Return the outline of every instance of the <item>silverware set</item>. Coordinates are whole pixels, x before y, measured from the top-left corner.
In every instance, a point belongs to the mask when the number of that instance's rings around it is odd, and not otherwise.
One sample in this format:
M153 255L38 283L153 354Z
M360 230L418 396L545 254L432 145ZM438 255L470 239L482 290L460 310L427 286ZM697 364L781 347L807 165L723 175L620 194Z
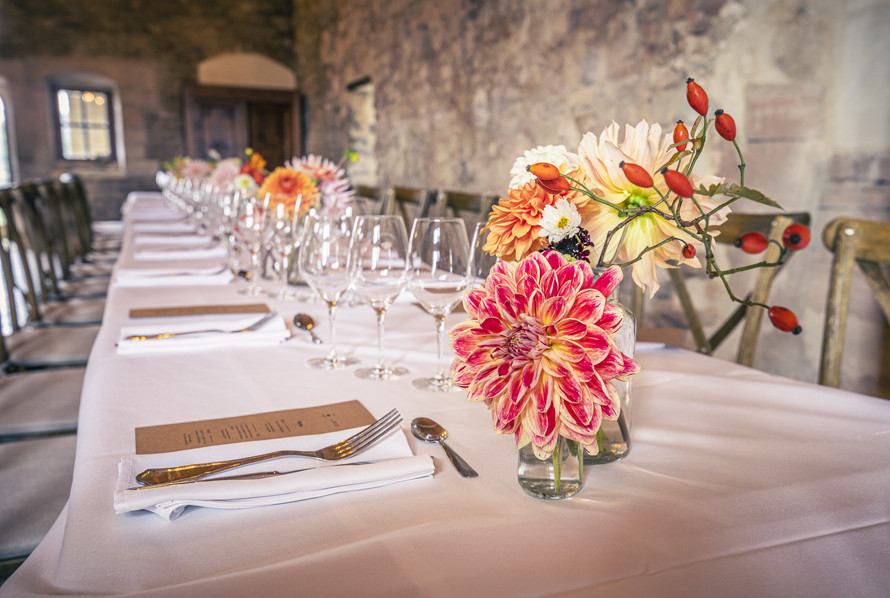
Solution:
M181 332L175 332L147 335L132 335L125 337L125 340L141 341L163 339L174 337L207 333L235 334L239 333L252 332L257 330L278 315L276 311L273 310L256 322L245 328L237 330L210 329Z
M346 459L375 444L398 426L402 419L397 410L393 409L371 425L345 440L314 451L283 450L240 459L145 470L136 476L136 480L145 487L164 485L173 485L201 480L208 476L251 464L283 458L296 457L309 458L324 461L338 461ZM266 472L235 478L244 479L277 475L280 472Z

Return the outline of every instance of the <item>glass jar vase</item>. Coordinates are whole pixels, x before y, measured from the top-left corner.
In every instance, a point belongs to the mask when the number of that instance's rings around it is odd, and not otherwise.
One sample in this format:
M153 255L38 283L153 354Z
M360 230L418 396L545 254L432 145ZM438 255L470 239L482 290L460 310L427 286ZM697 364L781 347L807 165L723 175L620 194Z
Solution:
M603 464L617 461L626 457L631 448L632 400L632 381L621 381L614 378L611 382L618 395L620 404L620 413L617 420L611 420L603 419L600 430L597 434L599 450L598 455L584 454L584 463L588 465ZM615 291L607 298L607 302L621 308L625 314L622 325L614 340L617 347L624 355L634 359L636 339L636 320L632 312L618 301L618 290L616 286ZM606 269L592 268L595 279L599 277Z
M585 450L576 442L558 436L554 451L548 458L541 460L535 455L531 442L519 450L518 482L523 491L535 498L557 500L568 498L580 491L584 483L582 454Z

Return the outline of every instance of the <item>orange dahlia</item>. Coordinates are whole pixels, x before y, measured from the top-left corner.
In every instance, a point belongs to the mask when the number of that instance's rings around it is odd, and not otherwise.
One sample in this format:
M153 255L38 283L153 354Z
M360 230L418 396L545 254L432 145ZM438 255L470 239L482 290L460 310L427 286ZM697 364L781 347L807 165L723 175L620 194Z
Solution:
M560 196L551 194L532 181L508 191L508 198L501 199L493 208L487 226L490 232L483 250L505 261L518 261L543 247L544 239L539 234L541 230L540 222L545 208L554 205ZM584 221L594 214L593 200L580 193L570 191L564 197L575 205ZM574 179L585 182L585 174L583 168L562 164L560 168L561 172Z
M318 190L310 177L304 173L288 168L278 167L266 177L257 194L258 198L265 198L266 194L271 194L270 205L283 204L288 210L292 210L301 197L300 213L308 212L309 208L315 205L317 200Z

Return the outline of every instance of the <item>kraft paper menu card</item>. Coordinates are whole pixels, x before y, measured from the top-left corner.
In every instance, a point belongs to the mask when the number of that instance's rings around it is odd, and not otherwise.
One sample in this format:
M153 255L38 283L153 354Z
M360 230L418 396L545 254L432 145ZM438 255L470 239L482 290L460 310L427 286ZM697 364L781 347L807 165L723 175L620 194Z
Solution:
M131 309L129 313L129 318L144 318L190 316L203 315L255 314L264 314L270 312L270 308L265 304L235 304L233 305L218 305L171 307L163 308Z
M135 429L136 454L152 454L249 441L284 438L298 436L313 435L367 426L376 420L360 402L354 400L336 404L201 421L144 427Z

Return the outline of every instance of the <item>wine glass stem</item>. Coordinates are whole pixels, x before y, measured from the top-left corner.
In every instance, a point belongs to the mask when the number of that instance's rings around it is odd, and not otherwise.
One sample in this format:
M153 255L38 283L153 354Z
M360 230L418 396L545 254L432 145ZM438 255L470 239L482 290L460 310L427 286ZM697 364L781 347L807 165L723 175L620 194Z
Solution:
M282 281L281 298L284 299L287 297L288 285L288 279L289 261L288 256L286 252L282 251L281 270L280 274Z
M445 380L444 357L445 331L445 315L435 315L434 318L436 324L437 336L437 357L438 371L435 377L439 380Z
M249 288L252 291L258 287L257 281L259 277L259 264L260 260L259 256L261 249L261 247L257 245L253 245L251 252L251 271Z
M335 317L335 313L337 305L337 301L327 301L329 317L329 326L331 342L331 350L329 354L329 360L333 361L337 360L338 356L336 349L336 338Z
M377 370L383 370L385 367L384 340L384 330L385 308L375 308L378 326L378 345L379 357L377 365Z

